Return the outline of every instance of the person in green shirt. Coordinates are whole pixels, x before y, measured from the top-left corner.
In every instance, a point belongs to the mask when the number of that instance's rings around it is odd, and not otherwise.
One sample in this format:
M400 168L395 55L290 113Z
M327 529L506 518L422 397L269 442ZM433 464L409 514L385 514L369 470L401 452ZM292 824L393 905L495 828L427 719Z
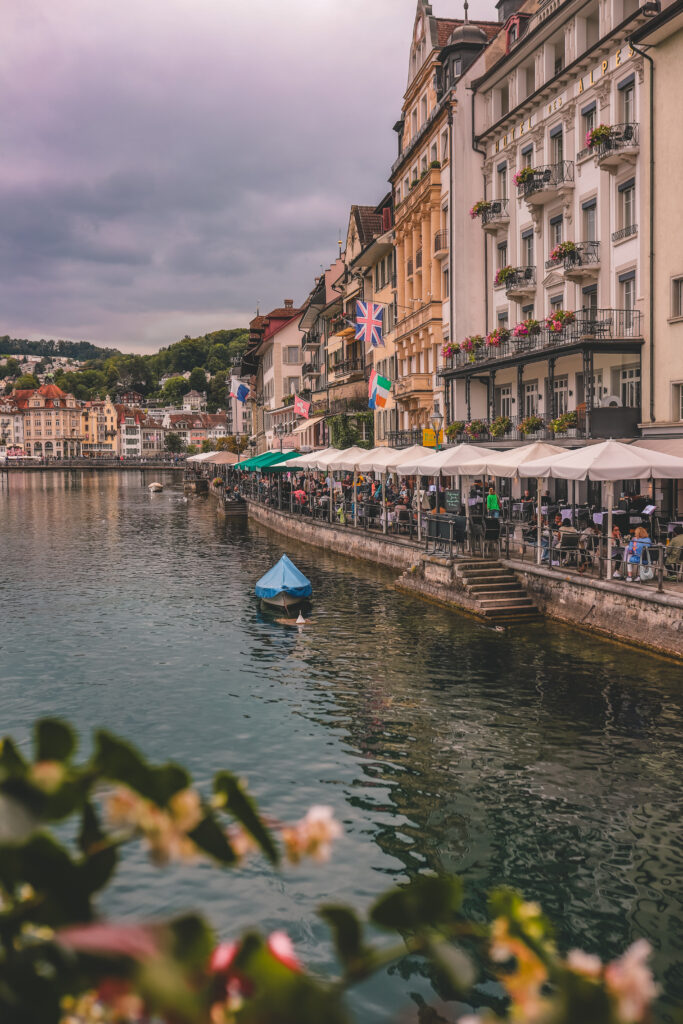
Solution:
M677 524L673 529L672 539L666 549L665 564L670 578L676 578L676 574L675 570L683 563L683 527Z
M491 517L500 518L501 509L500 506L499 499L493 487L491 487L486 498L486 505L487 515Z

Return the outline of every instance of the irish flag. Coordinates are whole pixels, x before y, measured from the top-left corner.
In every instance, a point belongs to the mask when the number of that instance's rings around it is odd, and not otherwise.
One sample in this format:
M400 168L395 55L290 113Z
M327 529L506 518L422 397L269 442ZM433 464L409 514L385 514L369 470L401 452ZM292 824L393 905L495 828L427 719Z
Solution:
M370 377L369 384L369 409L379 409L384 408L391 390L391 384L390 380L379 375L373 370Z

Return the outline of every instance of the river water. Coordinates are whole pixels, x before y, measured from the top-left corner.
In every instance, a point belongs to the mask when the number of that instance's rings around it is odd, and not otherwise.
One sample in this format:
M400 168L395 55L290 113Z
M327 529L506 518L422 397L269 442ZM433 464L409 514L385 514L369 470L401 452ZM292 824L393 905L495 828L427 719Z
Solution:
M551 624L526 626L505 635L393 591L394 573L290 542L242 520L220 520L211 499L183 499L180 475L166 474L163 494L148 494L150 475L55 473L15 474L0 489L2 628L0 632L1 730L26 742L33 719L44 714L67 716L84 732L102 724L137 743L150 757L185 762L203 787L219 767L239 771L268 813L293 821L313 803L330 803L345 829L328 866L308 864L273 875L258 859L230 874L205 866L153 869L138 848L130 852L105 907L118 916L154 917L189 908L205 910L224 938L253 923L266 930L285 926L306 964L325 973L334 967L327 932L314 916L317 903L334 899L365 908L380 891L424 869L459 873L465 879L469 909L483 914L487 889L505 882L540 902L556 924L561 948L577 946L611 958L639 935L651 939L660 986L659 1018L668 1020L683 1000L681 903L683 760L681 745L682 668ZM440 998L423 964L411 959L365 984L351 999L359 1020L368 1024L416 1018L416 1007ZM275 624L252 597L254 583L285 549L314 583L314 621L300 633ZM483 1006L497 995L485 982L476 997Z

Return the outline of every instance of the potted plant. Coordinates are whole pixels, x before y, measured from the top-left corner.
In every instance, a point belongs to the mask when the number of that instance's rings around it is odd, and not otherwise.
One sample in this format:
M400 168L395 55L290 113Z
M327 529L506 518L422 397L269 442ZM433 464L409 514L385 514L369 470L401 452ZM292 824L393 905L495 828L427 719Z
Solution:
M478 200L470 210L470 218L475 219L490 209L492 205L490 201L484 200Z
M536 172L535 168L531 167L523 167L513 175L513 183L517 186L523 185L532 180Z
M613 131L609 125L601 124L586 133L585 143L588 148L603 144L609 140Z
M467 437L471 440L476 440L488 434L488 425L486 421L479 419L473 419L465 425L464 432Z
M520 425L520 431L526 436L533 434L541 430L544 424L542 418L534 414L528 416L523 419Z
M499 269L496 273L494 280L494 287L503 286L507 287L509 283L516 275L516 268L510 265L508 265Z
M290 394L283 396L282 402L283 406L288 406L293 405L295 397L294 394Z
M441 167L441 162L438 160L432 160L429 165L430 169L440 169Z
M451 358L459 348L458 344L449 343L445 343L442 348L442 357L445 359Z
M489 431L492 437L497 438L503 437L510 429L511 425L511 421L510 417L501 415L492 421L489 427Z
M551 420L550 426L554 434L566 434L570 431L575 432L578 425L578 417L576 411L572 411L563 413L555 419Z
M419 179L415 178L411 181L410 186L410 188L413 189L418 184L418 180Z
M220 488L224 486L224 481L219 477L215 477L212 481L212 485L216 488Z
M576 243L572 241L564 241L554 247L550 254L550 260L556 263L562 262L565 258L574 256L578 252L578 247Z
M515 326L512 332L513 339L523 339L529 336L540 334L540 322L533 318L528 318Z
M465 425L465 421L453 421L446 429L446 436L449 441L453 441L463 432Z
M575 322L575 315L572 311L556 310L549 314L545 321L545 325L548 330L553 333L557 333L562 332L565 327Z
M496 347L505 342L510 338L510 330L506 327L502 326L492 330L486 337L486 344L491 347Z
M460 346L461 351L467 353L470 362L474 362L476 358L476 351L484 345L484 339L482 335L473 335L464 339Z

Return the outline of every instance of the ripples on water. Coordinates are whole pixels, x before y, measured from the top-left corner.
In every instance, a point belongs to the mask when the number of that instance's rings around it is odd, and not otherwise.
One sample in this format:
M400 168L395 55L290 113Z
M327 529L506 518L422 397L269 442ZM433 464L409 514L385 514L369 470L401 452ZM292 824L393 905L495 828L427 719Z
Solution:
M286 926L307 964L324 971L333 967L327 934L314 915L315 904L333 898L366 907L380 890L426 868L463 874L471 911L482 915L488 888L510 883L541 903L556 923L560 945L615 955L637 936L646 935L655 946L663 1020L683 998L681 902L681 667L548 624L503 635L391 590L395 574L290 542L244 521L217 519L211 499L180 500L180 477L167 475L165 492L150 497L144 475L16 474L0 492L3 630L0 645L2 731L25 738L35 716L60 713L85 730L103 724L141 745L149 756L184 761L202 784L221 766L241 771L267 811L294 820L313 802L331 803L346 829L328 869L308 864L275 877L256 862L227 875L205 866L173 868L170 876L151 868L138 850L131 852L107 900L111 912L152 916L190 907L204 909L225 937L256 921L264 929ZM313 623L300 634L278 626L252 599L254 582L286 549L314 584ZM390 1021L404 1006L437 999L421 965L412 959L369 983L354 997L359 1019L369 1024Z

